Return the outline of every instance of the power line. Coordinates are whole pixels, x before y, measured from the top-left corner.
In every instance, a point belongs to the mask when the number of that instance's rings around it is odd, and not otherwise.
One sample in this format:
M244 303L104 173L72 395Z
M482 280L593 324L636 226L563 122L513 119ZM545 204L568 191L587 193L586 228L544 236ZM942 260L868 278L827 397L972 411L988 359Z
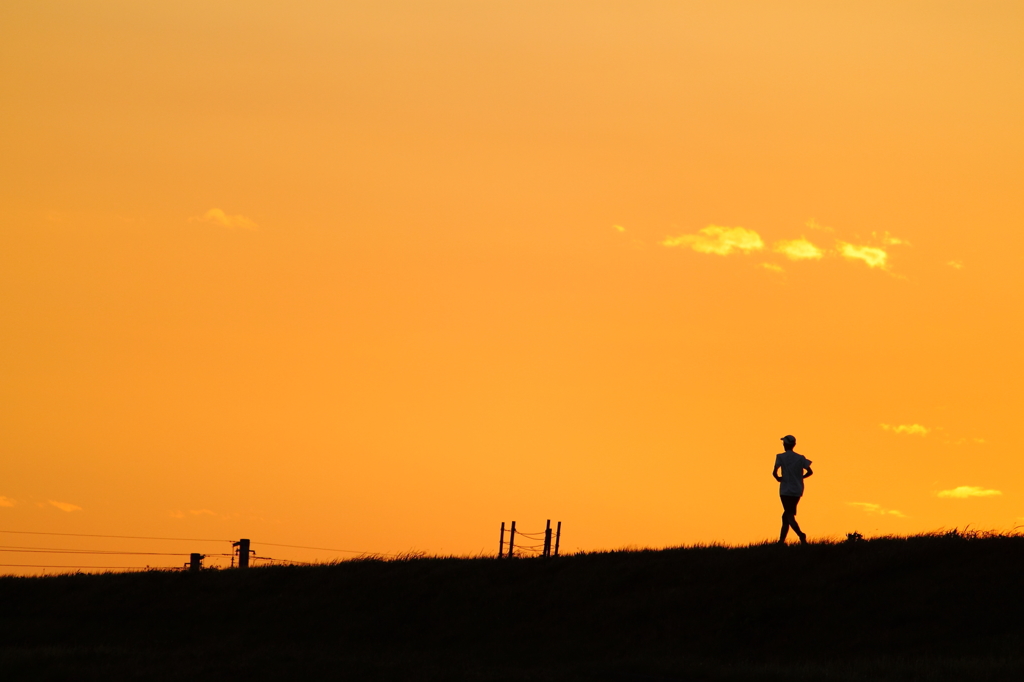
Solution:
M263 542L255 542L252 544L257 544L261 546L269 546L293 548L338 552L392 556L401 556L401 555L383 552L373 552L353 550L303 546L299 546L283 544Z
M129 539L175 541L207 542L230 543L234 540L213 539L143 536L103 535L95 534L59 533L7 530L0 530L0 533L22 534L69 537L82 537L120 539ZM293 545L276 543L256 542L262 546L269 546L359 554L398 557L403 555L384 552L375 552L356 550ZM186 554L173 554L177 556Z
M314 565L310 563L284 559L277 559L269 557L263 557L255 556L251 559L260 560L274 562L281 562L290 564L303 565L307 566Z
M114 555L135 555L158 556L190 556L191 553L143 552L125 552L113 550L95 550L79 549L57 548L48 548L5 546L0 546L0 552L31 553L58 553L81 554ZM203 556L233 556L233 554L224 553L222 554L206 554Z
M190 553L138 552L99 551L81 550L55 549L8 549L0 548L0 552L27 553L47 553L70 554L103 555L136 555L159 556L190 556Z
M162 568L158 567L122 566L95 566L73 565L36 565L14 564L0 564L0 567L20 567L43 568L80 568L103 569L133 569L152 570Z
M0 533L26 534L56 536L82 537L105 538L128 539L157 540L180 541L209 542L233 542L232 540L214 539L180 538L143 536L100 535L92 534L60 533L38 532L6 530L0 530Z

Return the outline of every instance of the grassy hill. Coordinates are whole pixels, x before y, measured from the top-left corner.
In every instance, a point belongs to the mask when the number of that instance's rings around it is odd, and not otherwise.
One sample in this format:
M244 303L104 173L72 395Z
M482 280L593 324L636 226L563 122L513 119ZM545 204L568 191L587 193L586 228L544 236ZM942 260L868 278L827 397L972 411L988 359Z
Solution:
M594 553L549 559L422 558L392 561L361 560L311 567L274 567L196 573L159 572L0 579L0 668L6 679L207 679L215 676L262 679L457 680L1024 680L1024 537L950 534L801 546L707 547Z

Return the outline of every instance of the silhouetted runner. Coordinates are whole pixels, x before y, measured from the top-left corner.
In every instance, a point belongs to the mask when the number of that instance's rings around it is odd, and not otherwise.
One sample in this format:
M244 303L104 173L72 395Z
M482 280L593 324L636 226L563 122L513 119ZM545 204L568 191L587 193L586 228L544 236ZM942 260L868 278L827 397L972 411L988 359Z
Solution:
M796 532L802 544L806 544L806 534L802 532L795 518L797 511L797 506L804 491L804 484L803 479L812 475L811 461L793 450L797 439L791 435L787 435L782 438L785 452L777 455L773 472L774 478L780 482L780 496L784 511L782 517L782 526L780 535L779 544L785 544L790 526Z

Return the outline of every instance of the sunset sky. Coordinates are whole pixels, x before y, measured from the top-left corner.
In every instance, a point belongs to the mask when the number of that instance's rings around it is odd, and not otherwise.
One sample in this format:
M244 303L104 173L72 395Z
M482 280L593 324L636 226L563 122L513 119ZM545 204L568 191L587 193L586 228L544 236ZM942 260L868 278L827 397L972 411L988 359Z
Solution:
M306 561L355 555L259 546L262 542L383 552L493 553L502 520L530 531L561 519L564 551L716 542L742 544L777 537L781 508L771 470L782 436L792 433L815 468L797 519L812 538L922 532L955 527L1006 531L1024 522L1024 228L1024 4L1017 2L620 2L432 1L175 2L6 0L0 14L0 530L252 540L258 554ZM227 545L0 534L3 546L228 552ZM177 557L91 557L0 552L0 564L181 565Z

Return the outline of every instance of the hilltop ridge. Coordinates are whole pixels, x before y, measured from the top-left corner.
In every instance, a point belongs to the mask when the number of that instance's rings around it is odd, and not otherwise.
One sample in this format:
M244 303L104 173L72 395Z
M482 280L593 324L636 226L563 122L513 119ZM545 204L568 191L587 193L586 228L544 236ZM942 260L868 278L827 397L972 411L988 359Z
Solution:
M197 574L165 572L0 579L0 668L35 679L181 678L244 674L255 679L522 680L881 680L1007 679L1024 672L1023 584L1024 536L943 534L802 546L700 547L587 553L550 559L422 558L348 561L328 565L203 571Z

